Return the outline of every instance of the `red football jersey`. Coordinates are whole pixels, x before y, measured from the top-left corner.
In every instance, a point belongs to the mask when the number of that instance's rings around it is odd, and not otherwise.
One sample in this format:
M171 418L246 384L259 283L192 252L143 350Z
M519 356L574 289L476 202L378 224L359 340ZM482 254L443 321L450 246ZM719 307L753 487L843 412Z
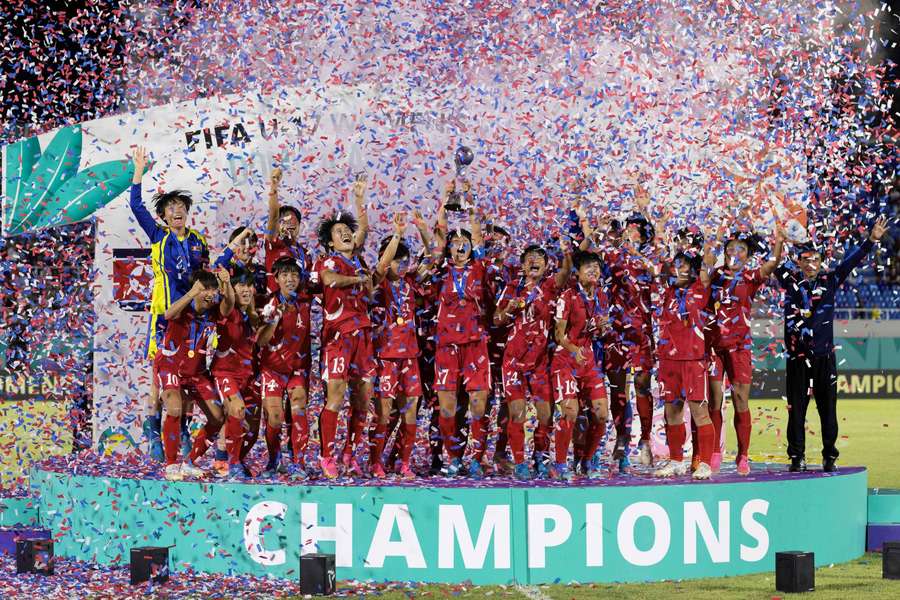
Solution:
M708 321L707 307L710 295L710 288L704 286L699 279L687 288L666 287L663 292L660 305L658 356L660 359L675 360L701 360L705 354L705 340L704 327Z
M739 347L748 347L752 342L750 330L752 302L757 292L765 281L758 268L746 271L733 272L720 268L714 272L712 280L711 311L714 315L708 334L711 338L711 345L715 348L724 350Z
M292 299L285 298L279 291L267 298L265 305L273 308L262 308L266 313L282 304L286 305L283 313L269 342L261 348L259 353L261 366L285 375L290 375L297 371L308 370L311 365L311 304L297 296Z
M160 371L178 374L183 377L195 376L207 370L206 359L212 353L211 342L216 329L216 322L220 317L217 304L204 314L197 314L191 304L176 318L168 321L165 332L159 365Z
M653 288L653 277L641 260L621 250L609 250L603 253L603 260L608 271L609 297L611 337L630 340L641 334L652 334L652 311L651 292Z
M220 316L216 324L217 341L215 354L210 371L215 375L231 374L245 376L252 373L254 348L255 344L254 333L249 317L235 306L227 316Z
M598 288L593 295L587 294L579 283L564 291L557 301L555 319L566 321L566 336L571 343L583 349L586 357L593 358L592 342L594 338L601 336L594 319L608 313L609 309L607 297L603 291Z
M323 286L323 341L330 341L335 334L348 334L363 328L372 327L368 312L368 291L362 283L347 287ZM317 259L315 268L316 282L322 282L321 274L325 271L331 271L343 276L356 276L362 272L363 267L358 258L348 259L339 253Z
M503 291L499 303L499 309L505 309L511 306L515 309L510 315L512 318L508 340L506 344L505 356L516 358L526 365L531 366L547 360L549 335L553 326L554 306L558 292L555 275L550 274L530 290L520 283L508 284Z
M373 320L376 324L375 344L376 354L379 358L389 359L412 358L419 356L418 342L416 335L416 299L419 293L414 274L409 272L403 279L393 282L385 278L376 289L373 310Z
M438 347L466 343L478 340L485 336L485 310L484 306L486 277L486 268L483 260L473 258L461 269L454 266L448 261L444 268L443 279L438 300L436 343Z
M487 296L485 305L488 310L487 318L490 347L491 352L497 352L502 356L504 349L508 342L511 324L495 325L493 321L493 314L498 309L502 294L507 286L518 280L518 267L506 264L499 265L491 263L487 265L486 292Z
M290 242L282 237L273 241L265 240L265 266L267 274L267 285L270 292L278 291L278 285L273 270L274 263L284 257L294 257L301 269L301 280L297 291L302 294L307 293L311 263L309 255L305 247L298 242Z

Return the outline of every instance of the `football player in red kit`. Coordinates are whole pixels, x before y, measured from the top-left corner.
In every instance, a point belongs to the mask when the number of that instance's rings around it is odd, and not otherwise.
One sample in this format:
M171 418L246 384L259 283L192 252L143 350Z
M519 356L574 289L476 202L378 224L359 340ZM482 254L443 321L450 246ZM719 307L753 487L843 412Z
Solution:
M216 403L217 397L206 366L210 337L215 331L215 319L218 314L214 306L219 286L216 275L204 270L198 270L191 276L192 286L188 292L168 307L164 315L168 324L165 333L162 346L156 360L158 382L166 412L163 424L163 441L165 456L165 478L171 481L178 481L186 477L202 477L205 473L191 463L188 456L183 464L178 464L182 424L181 419L183 400L197 401L207 418L207 437L214 437L221 428L223 420L222 409ZM227 272L223 269L219 271L219 278L227 277ZM206 442L202 440L202 449L206 450Z
M394 217L395 233L382 241L375 271L376 285L373 314L377 326L375 340L378 370L378 401L376 405L377 422L370 432L370 471L373 477L384 477L383 455L392 410L395 406L402 418L400 456L400 476L407 479L415 477L409 463L416 436L416 420L419 398L423 392L418 362L419 350L416 335L416 298L420 293L417 273L409 267L410 250L401 240L406 225L405 214L399 213Z
M652 323L651 291L653 287L654 273L652 245L655 235L654 228L643 214L649 202L649 194L638 185L634 193L639 212L626 219L619 246L607 246L602 255L609 276L610 335L604 348L605 369L610 383L611 409L617 435L613 459L619 461L620 470L627 469L631 422L628 418L628 395L626 385L629 370L633 374L636 402L641 428L638 461L643 464L651 464L653 459L650 446L653 406L650 390L651 372L654 366L654 345Z
M553 325L553 308L556 300L569 278L572 266L571 250L566 242L561 247L563 259L556 274L548 275L549 259L547 252L540 245L529 245L520 256L522 275L518 282L507 284L501 294L492 320L499 325L511 325L508 341L505 346L502 370L503 389L509 407L508 438L514 461L514 477L525 481L532 476L525 461L524 444L525 401L527 392L536 407L538 423L534 436L537 473L544 477L549 475L548 453L553 411L549 376L550 330Z
M490 414L495 403L499 403L497 414L497 436L493 460L497 474L510 475L514 464L509 460L508 446L508 433L509 407L504 398L502 368L505 349L510 331L509 322L498 322L493 316L497 309L501 294L507 285L518 279L519 267L510 248L511 235L504 227L494 224L488 224L485 228L485 255L488 271L487 307L489 312L488 321L488 349L491 366L491 387L486 406L483 427L486 432L491 431Z
M602 268L600 256L592 252L580 251L572 258L577 274L576 284L563 292L556 304L555 323L555 337L558 344L551 362L551 382L560 413L555 434L555 462L550 475L558 479L572 479L573 473L568 466L568 454L581 402L590 408L591 416L584 456L594 457L605 433L608 413L606 388L604 384L602 368L596 361L593 346L607 331L609 309L607 299L600 285ZM598 465L591 460L589 475L599 474Z
M686 402L690 402L691 415L697 425L698 444L701 462L693 474L694 479L707 479L711 476L710 462L714 444L712 424L708 412L706 345L704 331L709 319L706 310L710 294L710 275L699 253L678 252L672 262L670 280L661 295L659 314L658 375L661 396L665 403L666 435L670 458L668 462L655 471L657 477L681 476L688 472L690 466L684 462L683 450L686 434L683 411Z
M277 291L277 280L273 269L275 262L284 257L291 257L296 260L305 273L310 273L311 260L306 249L298 240L300 229L301 215L299 210L292 206L279 205L278 190L282 177L282 169L276 168L271 172L268 205L268 227L265 238L265 265L268 276L268 287L270 292Z
M711 460L712 472L718 472L722 457L718 447L722 428L723 375L727 374L730 383L734 408L734 426L737 438L737 473L746 476L750 471L748 455L752 420L749 410L749 396L752 379L752 339L750 330L752 302L757 292L780 264L784 242L784 233L778 228L775 235L771 258L754 269L748 264L754 252L762 248L758 238L753 234L737 234L725 243L725 264L712 273L711 311L714 317L708 335L714 363L710 376L710 398L709 411L714 427L715 448Z
M224 404L226 413L225 432L228 469L227 474L230 478L244 478L245 470L241 460L241 453L245 432L244 423L247 406L244 399L255 398L252 388L254 377L254 354L257 335L262 326L255 307L255 285L253 273L243 268L234 269L233 275L220 277L222 296L217 323L217 342L211 370L218 393ZM221 268L220 273L228 272Z
M317 261L313 274L323 291L323 328L322 333L323 355L323 377L326 381L326 402L320 416L321 456L320 460L323 473L327 478L335 478L339 475L338 466L334 456L334 439L337 427L338 411L343 407L345 391L350 385L352 405L350 431L350 438L360 440L366 423L376 369L368 309L369 295L372 290L372 276L366 272L357 253L363 246L367 230L367 221L362 201L365 190L365 179L357 178L354 194L360 218L359 223L350 213L338 212L322 220L318 228L318 241L330 253ZM349 459L349 471L358 474L362 472L352 455Z
M444 448L450 461L445 466L446 476L455 477L462 471L462 444L457 438L457 395L463 389L469 393L469 411L470 445L474 453L468 471L471 478L480 479L484 475L481 463L486 447L486 438L483 419L487 396L490 389L490 367L487 345L485 294L487 282L487 270L483 255L483 240L480 223L473 208L469 208L470 231L458 229L449 232L444 250L445 258L438 275L442 279L437 317L435 368L435 384L440 406L439 426ZM446 222L440 222L438 226L446 230ZM446 219L445 213L441 211L438 219Z
M284 256L272 264L278 290L272 293L261 312L263 319L274 325L270 335L263 333L259 338L261 382L266 419L266 444L268 452L267 475L285 474L294 479L306 478L305 459L309 433L307 409L311 355L311 298L308 273L292 256ZM284 465L280 455L282 425L284 421L284 399L286 393L292 415L290 434L292 460Z

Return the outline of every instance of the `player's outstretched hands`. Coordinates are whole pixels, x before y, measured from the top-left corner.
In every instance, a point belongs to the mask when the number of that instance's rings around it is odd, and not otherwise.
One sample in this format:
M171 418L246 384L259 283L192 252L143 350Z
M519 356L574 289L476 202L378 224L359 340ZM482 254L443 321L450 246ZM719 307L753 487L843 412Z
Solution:
M877 242L882 238L885 233L887 229L887 219L884 215L880 215L876 220L872 226L869 237L873 242Z
M402 236L403 233L407 225L407 216L405 211L400 211L394 214L393 220L395 228L395 233Z
M354 197L357 202L361 202L364 198L367 187L368 180L368 176L364 173L359 173L354 182L353 189L353 193Z
M276 167L272 171L270 175L270 184L272 189L274 190L278 188L282 179L283 173L281 168Z
M133 183L140 183L148 161L148 157L146 149L142 146L136 146L132 159L134 166Z
M235 251L242 247L244 243L244 240L248 238L253 232L248 226L233 240L228 244L228 247Z
M230 274L228 270L224 266L220 266L216 272L216 275L221 285L226 285L230 284Z

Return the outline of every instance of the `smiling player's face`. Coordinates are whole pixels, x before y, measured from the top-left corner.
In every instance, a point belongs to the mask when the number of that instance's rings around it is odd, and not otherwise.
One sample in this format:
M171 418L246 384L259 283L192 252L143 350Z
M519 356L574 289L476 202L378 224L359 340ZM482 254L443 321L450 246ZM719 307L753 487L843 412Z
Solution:
M534 252L530 252L525 257L523 264L523 271L526 277L531 280L540 280L546 271L547 267L547 261L540 253Z
M183 201L178 200L167 203L164 209L163 214L164 220L169 227L176 230L180 230L186 227L187 217L187 208Z
M236 283L234 287L236 303L241 308L249 306L253 301L254 288L252 284L244 283Z
M331 230L331 244L334 250L337 252L345 253L352 252L354 248L353 232L350 227L343 223L336 223Z

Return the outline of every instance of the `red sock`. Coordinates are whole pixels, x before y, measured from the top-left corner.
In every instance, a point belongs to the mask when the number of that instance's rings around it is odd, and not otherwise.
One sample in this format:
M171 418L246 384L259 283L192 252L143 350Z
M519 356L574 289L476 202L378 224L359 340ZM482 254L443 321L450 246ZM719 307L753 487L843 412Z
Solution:
M281 423L277 426L271 426L267 420L264 434L266 445L269 464L274 464L278 457L281 447Z
M454 417L446 417L442 415L439 418L439 427L444 447L448 454L452 458L459 458L459 445L455 439L456 433L456 421Z
M193 463L204 455L208 449L214 442L209 441L210 439L214 440L221 429L221 425L214 427L208 422L198 433L195 437L189 457L189 460Z
M752 426L752 418L749 411L738 412L736 411L734 417L734 425L737 437L738 456L746 456L748 455Z
M591 459L597 451L605 433L606 422L605 420L601 421L598 419L592 419L590 425L588 432L588 444L585 458Z
M296 463L304 464L309 435L309 425L305 409L302 413L296 413L292 414L291 432L291 442L293 453L293 461Z
M369 463L370 467L376 464L381 464L383 459L383 454L386 441L388 424L377 423L370 431L369 442L370 453L369 458Z
M417 427L416 423L403 423L403 437L400 454L402 464L408 464L415 444L416 439Z
M565 464L567 461L569 446L571 443L573 431L573 422L563 418L558 421L555 437L556 464Z
M486 431L485 426L488 422L484 416L477 419L473 419L470 424L470 439L474 442L473 455L473 459L479 462L482 460L486 450Z
M641 426L641 441L649 442L652 426L653 406L651 396L642 394L636 394L636 399L637 409Z
M228 416L225 424L226 446L226 451L228 454L228 461L230 465L237 464L240 462L240 451L242 447L243 427L240 417Z
M683 447L686 435L685 427L683 423L675 425L666 425L667 443L670 454L670 459L674 461L680 462L684 460Z
M255 444L259 437L260 421L260 413L257 407L254 411L248 411L246 419L248 426L248 431L245 432L240 453L240 458L242 462Z
M717 410L709 409L710 418L714 429L713 444L713 453L721 452L722 415L721 407Z
M549 449L550 435L550 426L545 424L539 423L535 431L534 438L534 447L537 452L545 452Z
M692 453L692 457L700 457L699 445L699 441L696 422L691 415L690 423L691 431Z
M709 465L710 463L714 444L713 440L714 430L712 423L708 423L704 425L697 425L698 432L700 456L700 461Z
M507 426L508 444L512 452L514 463L519 464L524 462L524 435L525 437L524 423L515 421L512 419L508 419Z
M338 413L324 407L320 415L320 440L321 444L320 453L323 458L329 458L333 457L334 447L334 441L337 425Z
M367 411L359 411L354 406L351 410L349 427L350 431L343 451L343 455L354 454L356 450L364 441L364 433L368 419L368 415Z
M610 411L612 415L617 437L617 444L626 444L630 442L630 424L625 417L626 411L627 396L624 392L614 391L610 396Z
M181 416L176 416L166 415L163 424L163 442L166 462L166 466L177 463L178 459L178 454L181 443Z

